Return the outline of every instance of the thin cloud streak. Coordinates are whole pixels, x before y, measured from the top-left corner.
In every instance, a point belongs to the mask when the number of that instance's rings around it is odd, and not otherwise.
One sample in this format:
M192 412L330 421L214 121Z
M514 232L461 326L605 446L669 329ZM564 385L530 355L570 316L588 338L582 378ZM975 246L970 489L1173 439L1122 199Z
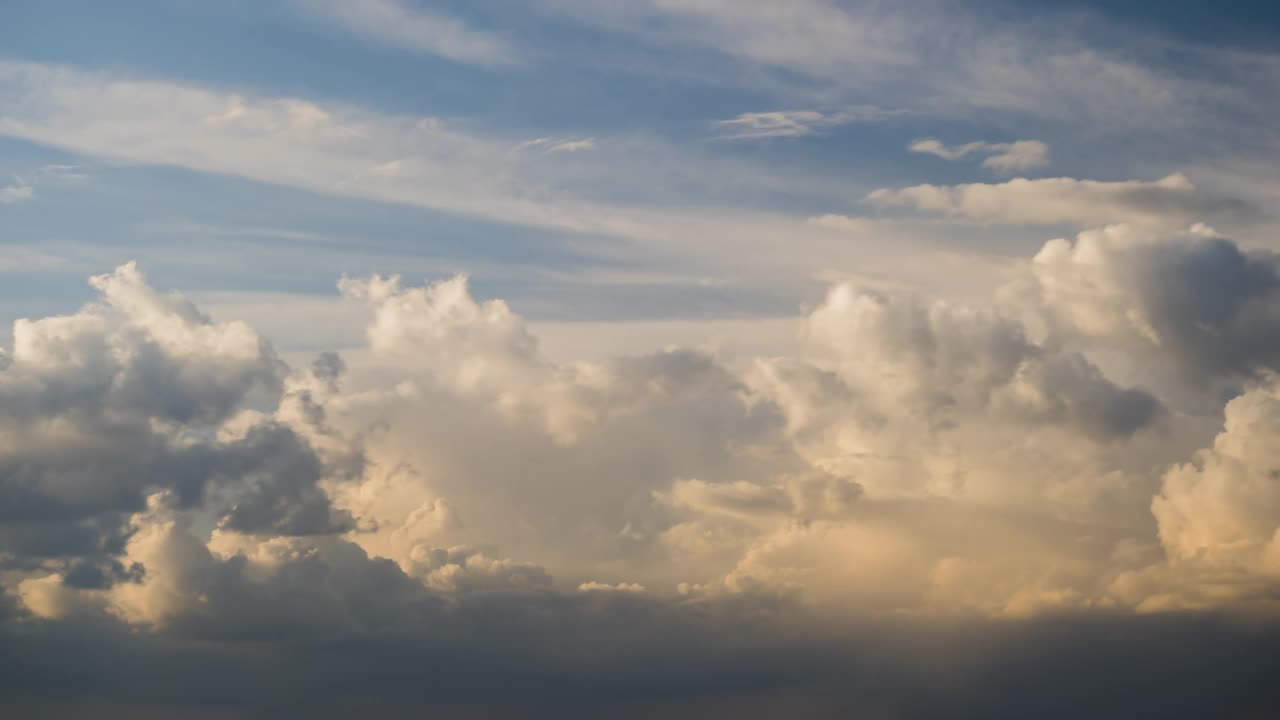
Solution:
M401 0L288 0L299 12L345 29L352 33L393 48L437 56L462 63L501 68L518 65L518 54L501 37L470 28L462 20L434 11L417 8Z
M760 140L774 138L794 138L818 134L850 123L883 121L897 113L879 108L867 106L837 111L825 112L813 110L798 110L743 113L733 118L715 121L712 126L720 138L728 140Z

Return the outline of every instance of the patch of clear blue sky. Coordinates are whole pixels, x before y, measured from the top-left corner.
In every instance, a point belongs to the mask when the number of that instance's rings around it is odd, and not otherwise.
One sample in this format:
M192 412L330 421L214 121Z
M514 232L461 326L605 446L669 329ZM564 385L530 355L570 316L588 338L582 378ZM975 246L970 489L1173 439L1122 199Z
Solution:
M872 186L989 180L970 163L951 163L905 152L909 140L928 135L954 142L1034 137L1054 144L1068 130L1048 120L1002 117L941 120L916 114L844 126L813 137L754 143L712 141L709 123L743 112L808 108L773 86L711 80L731 61L700 51L645 46L641 41L529 10L519 2L438 2L436 6L508 41L525 62L513 67L479 67L378 44L320 21L302 18L284 3L249 0L126 0L6 0L0 4L0 57L67 65L264 95L347 103L393 114L444 116L477 131L524 139L542 136L606 137L642 133L700 153L813 173L838 185L820 199L757 191L730 196L704 186L695 192L650 190L649 201L687 205L724 204L804 213L849 212ZM89 296L83 281L86 265L98 273L135 256L160 285L185 288L329 293L340 273L401 272L411 276L475 266L478 291L519 298L548 317L640 317L786 311L791 300L759 290L637 284L597 291L537 271L570 272L611 267L609 261L569 242L563 233L454 217L418 209L329 196L168 168L115 166L15 141L0 141L0 175L29 174L48 163L87 163L92 179L80 185L37 186L35 200L0 208L4 221L0 246L59 252L90 248L66 263L6 274L0 293L0 320L57 305L66 310ZM1275 38L1280 27L1280 2L1237 0L1212 3L1171 0L1159 3L1104 0L964 3L965 9L1056 22L1082 12L1132 28L1171 33L1197 42L1258 44ZM1097 141L1055 156L1052 174L1122 179L1133 171L1115 160L1116 141ZM583 187L580 194L608 201L606 188ZM488 273L493 264L530 272ZM667 71L645 69L660 56Z
M1276 37L1280 32L1280 3L1270 0L1035 0L1031 2L1015 2L1011 4L1034 10L1091 11L1119 23L1167 32L1192 41L1235 46L1257 46L1268 49L1275 49Z

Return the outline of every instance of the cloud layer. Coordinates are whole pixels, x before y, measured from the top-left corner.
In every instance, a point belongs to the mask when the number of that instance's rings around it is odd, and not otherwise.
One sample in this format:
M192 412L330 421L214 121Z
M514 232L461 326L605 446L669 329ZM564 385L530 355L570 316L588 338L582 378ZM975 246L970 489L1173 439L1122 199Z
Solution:
M1099 181L1068 178L1013 179L1003 183L971 183L952 186L920 185L902 188L880 188L867 195L866 201L874 205L904 207L957 219L987 224L1102 226L1111 223L1154 224L1169 227L1191 224L1198 219L1215 216L1246 217L1254 210L1240 201L1200 194L1190 179L1179 173L1153 181Z

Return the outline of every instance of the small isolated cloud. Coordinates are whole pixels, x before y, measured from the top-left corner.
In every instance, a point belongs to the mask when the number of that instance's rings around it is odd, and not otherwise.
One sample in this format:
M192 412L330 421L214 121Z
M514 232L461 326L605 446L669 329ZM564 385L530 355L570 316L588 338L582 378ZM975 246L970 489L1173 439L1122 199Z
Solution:
M30 185L17 178L14 183L6 186L0 187L0 204L5 205L22 203L30 200L34 198L34 190Z
M517 146L517 150L539 148L545 153L568 153L590 151L596 149L596 142L594 137L582 138L559 138L543 137L527 141Z
M971 155L988 155L980 164L984 167L1000 173L1010 173L1045 166L1049 161L1049 149L1045 143L1035 140L1022 140L1006 143L972 142L961 145L949 146L934 138L923 138L912 142L908 147L911 152L933 155L948 160L958 160Z
M733 118L714 122L713 127L721 138L733 140L752 140L782 137L802 137L854 122L879 120L890 114L885 109L869 106L861 106L840 111L830 112L811 110L756 112L743 113Z
M293 4L300 11L344 28L353 33L386 45L413 52L438 56L461 63L491 66L508 65L514 63L514 53L502 39L470 27L460 19L437 12L413 7L399 0L294 0Z
M1048 146L1040 141L1030 140L1023 140L994 147L998 149L997 153L984 160L982 166L1003 173L1045 166L1049 161L1049 155Z
M36 187L63 186L87 182L92 177L78 165L44 165L35 171L34 176L30 175L26 177L14 175L8 184L0 185L0 205L14 205L32 200L37 196Z

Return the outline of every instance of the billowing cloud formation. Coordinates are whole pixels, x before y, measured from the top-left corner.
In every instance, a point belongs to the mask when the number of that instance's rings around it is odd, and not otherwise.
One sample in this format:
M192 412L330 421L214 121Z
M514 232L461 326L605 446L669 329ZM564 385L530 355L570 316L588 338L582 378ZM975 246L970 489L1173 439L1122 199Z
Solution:
M1117 388L1079 354L1049 354L1029 340L1022 325L993 313L938 302L926 307L910 300L886 299L856 292L850 285L834 287L825 302L808 316L808 339L831 363L831 369L862 397L883 396L881 415L918 404L926 414L954 408L959 412L987 411L1024 421L1068 422L1088 434L1104 436L1130 433L1148 423L1158 405L1149 395Z
M557 366L541 356L536 340L528 331L523 320L499 300L477 303L471 296L464 275L424 288L402 288L398 277L342 281L341 288L348 297L370 303L375 315L368 332L370 347L378 356L409 362L429 371L432 380L459 394L486 400L510 419L531 418L566 443L572 441L581 428L598 422L611 410L627 403L632 392L643 392L644 388L624 387L609 369L589 364Z
M253 423L237 415L251 403L276 403L285 369L266 342L244 323L213 323L183 298L152 291L133 264L92 280L102 299L73 315L15 322L12 351L3 357L0 386L4 440L0 458L0 547L7 566L62 568L65 583L93 587L137 579L144 569L118 560L130 532L128 516L144 508L148 494L161 493L173 507L214 512L222 524L249 532L290 535L333 532L341 522L316 484L327 471L324 462L300 434L281 421L265 417Z
M18 321L0 373L0 559L0 633L31 648L26 657L0 653L3 668L46 678L46 653L66 627L104 637L131 628L138 653L171 653L213 664L266 642L288 655L345 646L383 672L403 659L450 658L464 668L502 654L512 679L573 672L625 648L662 663L683 653L705 668L716 648L747 654L744 667L785 686L774 653L828 651L811 633L836 619L875 647L888 647L928 622L945 628L957 618L1000 618L1001 663L1057 616L1070 627L1144 626L1135 615L1170 610L1270 612L1276 589L1280 505L1272 451L1280 417L1269 338L1275 302L1275 256L1241 249L1202 226L1181 234L1117 226L1046 244L1015 284L986 304L962 304L837 284L798 326L795 346L784 356L738 359L679 349L590 363L547 358L525 320L502 301L476 299L462 276L419 287L386 276L342 280L344 296L369 310L368 351L349 358L323 353L308 367L289 369L247 324L213 322L182 297L153 290L131 264L91 281L101 298L73 315ZM1224 404L1187 404L1177 388L1219 378L1242 393ZM847 699L823 680L799 693L838 705ZM856 628L888 618L905 624L882 635ZM1049 658L1072 646L1060 636L1039 649ZM688 686L712 697L704 676L695 675ZM1168 375L1125 372L1166 363ZM911 707L902 697L884 697L889 711ZM889 664L921 673L918 657ZM1176 298L1156 279L1179 278Z
M1043 142L1034 140L1020 140L1008 143L993 143L978 141L956 146L948 146L936 139L927 138L913 141L908 148L913 152L933 155L949 160L957 160L970 155L979 154L988 156L981 162L982 166L1001 173L1011 173L1043 166L1048 164L1049 156L1048 146Z
M1225 408L1225 427L1211 447L1199 452L1192 462L1171 468L1165 476L1161 493L1153 500L1153 511L1159 523L1160 538L1176 563L1227 570L1243 581L1280 577L1280 483L1277 479L1280 457L1275 441L1280 429L1280 399L1273 381L1231 400Z
M1280 268L1273 252L1248 252L1201 225L1173 237L1120 225L1082 233L1073 241L1059 239L1046 244L1032 262L1035 290L1053 332L1063 340L1115 347L1158 363L1171 363L1189 376L1207 380L1227 376L1247 376L1276 369L1280 360Z

